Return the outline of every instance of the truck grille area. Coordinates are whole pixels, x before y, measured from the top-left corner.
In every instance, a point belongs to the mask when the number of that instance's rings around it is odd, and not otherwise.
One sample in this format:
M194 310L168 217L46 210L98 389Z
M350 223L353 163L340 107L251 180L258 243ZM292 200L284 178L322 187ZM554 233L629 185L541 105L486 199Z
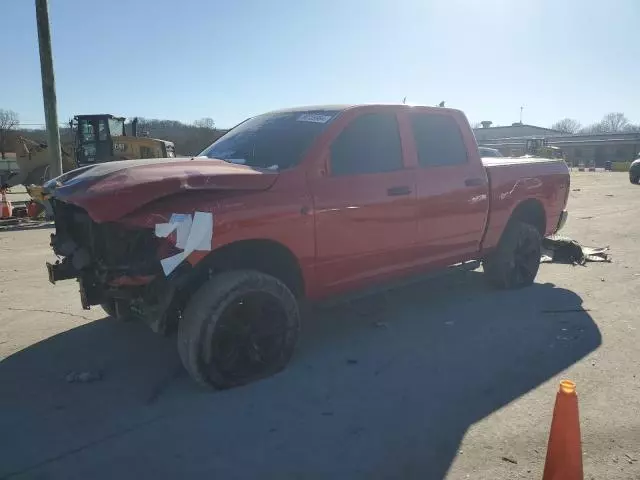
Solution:
M70 258L76 271L91 269L105 274L109 277L121 275L144 275L156 273L159 265L156 255L158 248L158 240L151 230L130 228L114 223L95 223L84 210L76 206L52 199L52 204L55 216L56 233L52 237L52 248L57 255Z

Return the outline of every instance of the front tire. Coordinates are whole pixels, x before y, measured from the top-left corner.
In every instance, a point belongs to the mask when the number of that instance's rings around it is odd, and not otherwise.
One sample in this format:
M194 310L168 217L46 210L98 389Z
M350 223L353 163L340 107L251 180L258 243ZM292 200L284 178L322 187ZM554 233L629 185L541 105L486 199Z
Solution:
M284 369L292 357L299 336L300 315L297 301L289 289L276 278L256 271L231 271L216 275L199 288L189 301L178 326L178 349L183 365L192 378L201 385L224 389L246 384L272 375Z
M533 284L539 268L541 253L541 236L538 230L532 225L518 221L512 221L508 225L495 251L484 260L483 267L488 280L494 286L503 289L510 289L521 288Z
M118 317L116 309L116 300L110 299L100 304L101 308L104 310L107 315L115 319L118 319L122 321L128 321L132 319L132 315L128 312L128 306L123 307L127 309L124 313L121 310L121 315L122 316Z
M114 300L109 300L100 304L101 307L109 317L117 318L115 302Z
M630 181L632 184L636 184L636 185L640 183L640 176L638 176L630 175Z

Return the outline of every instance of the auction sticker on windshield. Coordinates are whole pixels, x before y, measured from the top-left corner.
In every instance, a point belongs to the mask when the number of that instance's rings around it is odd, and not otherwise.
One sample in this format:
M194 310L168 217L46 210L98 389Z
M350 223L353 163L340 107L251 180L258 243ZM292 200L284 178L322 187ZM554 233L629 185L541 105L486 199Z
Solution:
M316 123L325 123L329 121L333 116L318 114L307 113L302 115L298 116L297 121L311 122Z

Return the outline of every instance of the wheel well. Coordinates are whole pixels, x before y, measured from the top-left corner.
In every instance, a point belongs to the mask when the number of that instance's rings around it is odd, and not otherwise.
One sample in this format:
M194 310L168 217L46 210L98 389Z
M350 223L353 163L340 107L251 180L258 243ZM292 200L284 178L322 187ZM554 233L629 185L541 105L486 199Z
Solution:
M296 298L304 297L305 287L302 272L296 257L287 247L277 242L269 240L243 240L216 249L198 265L199 270L208 275L231 270L247 269L259 271L277 278L289 288ZM199 282L205 280L200 277Z
M520 221L532 225L539 231L541 236L544 236L546 231L546 216L544 208L540 201L533 199L529 199L519 204L514 210L509 221Z

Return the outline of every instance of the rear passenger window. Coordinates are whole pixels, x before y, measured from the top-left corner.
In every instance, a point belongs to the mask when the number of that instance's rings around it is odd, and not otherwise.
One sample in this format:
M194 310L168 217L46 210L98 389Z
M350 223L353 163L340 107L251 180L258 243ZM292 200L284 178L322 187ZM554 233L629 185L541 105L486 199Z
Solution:
M419 165L424 166L440 166L459 165L467 162L467 151L457 122L451 116L435 114L415 114L410 117L417 150Z
M401 142L395 114L377 114L365 114L358 117L344 129L334 142L331 148L331 171L333 176L385 172L403 169Z

